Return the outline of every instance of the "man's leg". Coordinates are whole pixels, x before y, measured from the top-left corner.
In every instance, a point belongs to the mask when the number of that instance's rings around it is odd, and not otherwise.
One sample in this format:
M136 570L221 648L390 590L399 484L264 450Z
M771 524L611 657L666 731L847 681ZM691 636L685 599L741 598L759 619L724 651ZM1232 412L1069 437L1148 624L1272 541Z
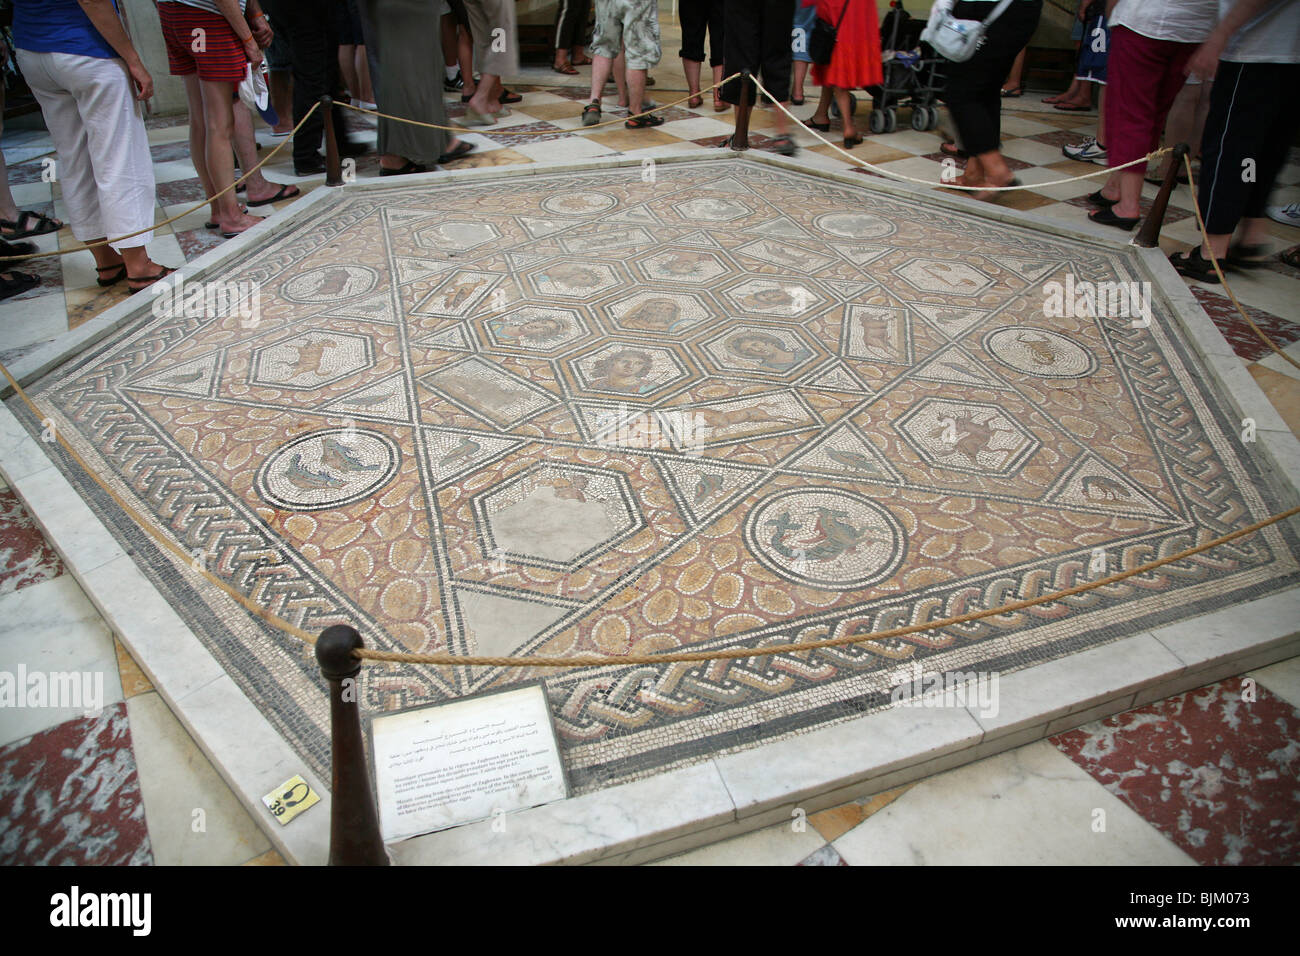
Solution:
M647 69L627 69L628 105L629 114L634 116L644 111L644 95L646 83Z

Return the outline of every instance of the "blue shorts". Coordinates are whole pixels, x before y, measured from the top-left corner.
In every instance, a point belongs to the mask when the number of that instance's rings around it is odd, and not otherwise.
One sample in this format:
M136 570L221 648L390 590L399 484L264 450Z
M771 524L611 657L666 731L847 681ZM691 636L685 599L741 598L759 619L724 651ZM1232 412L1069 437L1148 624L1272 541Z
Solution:
M1084 25L1084 35L1081 42L1076 75L1078 79L1105 85L1106 81L1108 55L1111 37L1109 25L1103 16L1097 16L1086 21Z
M811 58L807 51L809 43L816 19L816 7L798 5L795 10L792 33L792 54L794 60L811 63Z

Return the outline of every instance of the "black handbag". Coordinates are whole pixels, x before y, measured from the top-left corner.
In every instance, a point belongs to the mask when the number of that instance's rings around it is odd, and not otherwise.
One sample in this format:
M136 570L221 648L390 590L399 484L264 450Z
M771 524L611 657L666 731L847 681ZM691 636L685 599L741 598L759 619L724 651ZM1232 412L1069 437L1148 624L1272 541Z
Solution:
M818 16L810 38L808 52L813 63L819 65L829 65L831 61L839 27L842 23L848 7L852 0L845 0L839 20L834 26Z

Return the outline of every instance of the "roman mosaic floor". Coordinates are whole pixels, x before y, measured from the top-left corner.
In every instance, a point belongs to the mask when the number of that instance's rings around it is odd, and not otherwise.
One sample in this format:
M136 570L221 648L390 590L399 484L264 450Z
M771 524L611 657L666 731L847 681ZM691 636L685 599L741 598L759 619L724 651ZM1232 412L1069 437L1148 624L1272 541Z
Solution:
M340 194L224 260L208 281L260 292L259 308L185 309L192 296L154 299L137 320L31 387L33 396L99 472L161 531L237 590L309 631L353 622L373 648L471 655L625 654L759 645L880 629L1030 597L1180 550L1280 510L1278 477L1242 444L1241 427L1189 348L1163 296L1152 297L1150 322L1043 313L1049 283L1147 281L1132 251L1056 236L745 159L660 164L650 177L639 166L387 187ZM823 651L725 662L569 671L398 666L365 671L364 708L374 713L544 678L572 786L579 794L878 710L909 666L1007 672L1295 584L1293 532L1281 527L1077 600L947 630ZM159 549L74 467L64 472L231 676L318 774L328 776L327 714L312 660L298 641L268 627Z

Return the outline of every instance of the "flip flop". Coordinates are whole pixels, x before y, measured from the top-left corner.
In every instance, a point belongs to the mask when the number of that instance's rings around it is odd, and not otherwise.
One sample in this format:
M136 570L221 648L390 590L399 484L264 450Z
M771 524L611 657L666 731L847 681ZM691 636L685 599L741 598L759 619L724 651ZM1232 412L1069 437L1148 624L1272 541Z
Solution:
M35 243L28 241L10 242L0 238L0 256L17 256L30 254L37 251L37 247Z
M458 146L447 153L440 156L437 161L437 164L441 165L452 162L464 157L474 150L475 144L465 141L461 141Z
M1070 105L1058 104L1054 106L1055 109L1067 112L1083 112L1092 110L1092 106Z
M404 175L417 173L421 173L430 171L430 167L419 164L409 160L401 167L397 168L380 168L380 177Z
M18 295L40 284L40 276L33 274L14 271L0 272L0 299L4 299Z
M1000 91L1003 98L1017 98L1022 96L1024 92L1023 87L1016 87L1009 89L1003 89Z
M128 276L127 266L123 263L115 265L96 267L96 271L101 274L97 277L97 284L101 287L109 287L116 284ZM115 270L113 275L106 277L104 274L106 270Z
M553 65L552 68L554 72L565 75L576 75L580 72L570 64L566 64L562 67Z
M247 200L246 205L253 207L273 204L284 199L292 198L300 195L300 190L295 186L291 184L282 184L276 194L269 198L261 200Z
M17 240L56 232L64 226L63 222L32 210L22 210L15 221L0 220L0 229L13 229L14 232L6 234L0 237L9 240ZM29 225L34 219L37 224L33 227Z

